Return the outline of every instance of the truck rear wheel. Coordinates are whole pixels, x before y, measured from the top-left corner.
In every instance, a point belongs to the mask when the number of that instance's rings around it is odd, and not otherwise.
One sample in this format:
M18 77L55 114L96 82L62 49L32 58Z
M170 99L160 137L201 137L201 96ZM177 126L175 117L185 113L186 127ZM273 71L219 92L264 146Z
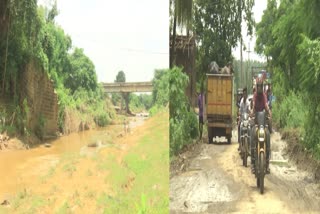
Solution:
M227 135L227 140L228 144L231 144L231 135Z

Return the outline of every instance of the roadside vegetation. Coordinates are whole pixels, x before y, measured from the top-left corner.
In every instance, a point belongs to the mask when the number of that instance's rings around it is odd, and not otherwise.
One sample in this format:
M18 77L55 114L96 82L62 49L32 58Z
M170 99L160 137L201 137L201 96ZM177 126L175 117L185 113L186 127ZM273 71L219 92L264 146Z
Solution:
M192 107L189 102L188 98L185 94L185 91L188 84L189 80L188 76L184 73L183 73L181 68L175 67L169 71L169 84L170 82L169 91L169 95L170 103L169 107L170 111L170 155L173 156L186 145L191 143L199 136L198 129L198 122L197 115Z
M150 109L149 108L149 113L151 116L154 115L160 111L162 111L168 107L169 103L169 71L171 70L165 69L156 69L154 73L154 77L152 81L153 82L152 101L152 105Z
M318 21L320 17L318 12L320 8L319 2L315 0L299 1L283 1L269 0L261 22L256 25L257 33L256 51L261 54L267 56L269 69L272 71L273 79L273 92L276 97L275 105L273 107L273 121L281 128L297 128L300 136L300 141L308 150L312 151L316 158L320 160L320 134L318 131L320 127L320 97L319 93L320 89L320 79L319 75L320 71L320 31L318 25Z
M1 124L1 130L6 130L11 133L26 135L31 134L28 125L29 101L20 97L21 83L21 75L26 65L34 60L41 67L44 72L54 83L58 97L59 107L59 116L58 123L60 132L67 133L71 125L66 123L66 118L75 117L80 118L80 122L89 126L104 126L110 123L115 116L111 103L105 95L102 88L98 83L94 64L85 54L83 50L72 45L72 40L54 20L58 13L56 1L54 1L50 9L42 6L37 7L37 0L25 1L13 1L5 0L3 4L4 11L2 11L4 19L2 23L0 42L0 58L3 59L0 64L1 90L1 95L9 105L2 105L1 116L6 119L6 122ZM39 138L43 137L45 131L41 129L46 121L43 117L38 119L38 129L34 132Z

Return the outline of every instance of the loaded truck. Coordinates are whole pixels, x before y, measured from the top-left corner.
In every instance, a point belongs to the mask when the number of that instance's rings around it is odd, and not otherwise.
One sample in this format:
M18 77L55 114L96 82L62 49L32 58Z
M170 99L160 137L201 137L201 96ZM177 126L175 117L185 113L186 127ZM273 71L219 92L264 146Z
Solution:
M207 82L206 105L206 116L207 120L208 138L210 144L214 137L220 137L225 136L229 144L231 144L232 132L232 112L233 104L232 106L233 92L233 74L206 74Z

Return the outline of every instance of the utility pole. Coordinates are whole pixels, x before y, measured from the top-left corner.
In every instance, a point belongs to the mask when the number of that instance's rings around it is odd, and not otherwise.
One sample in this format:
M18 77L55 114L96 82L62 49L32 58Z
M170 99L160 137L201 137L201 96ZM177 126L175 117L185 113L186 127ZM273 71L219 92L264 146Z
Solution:
M240 83L241 81L240 87L243 87L243 62L242 47L242 37L240 40L240 59L241 63L240 70Z
M248 56L248 60L247 65L248 63L247 67L249 71L250 61L250 51L251 53L250 46L250 42L248 42L248 51L247 49ZM248 79L248 73L247 75L248 71L246 71L246 86L248 82L247 83Z
M238 11L240 15L240 36L241 34L240 39L240 55L241 65L240 72L241 76L240 81L241 79L240 83L241 81L240 87L243 87L243 63L242 48L242 30L241 32L242 28L242 6L241 1L238 1L238 7L239 5L238 10L240 11Z

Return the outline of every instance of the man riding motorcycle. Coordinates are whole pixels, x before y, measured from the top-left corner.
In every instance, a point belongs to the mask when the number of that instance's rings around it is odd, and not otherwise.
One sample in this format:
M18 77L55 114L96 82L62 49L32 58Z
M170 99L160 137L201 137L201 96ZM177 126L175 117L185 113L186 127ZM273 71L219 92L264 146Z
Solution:
M250 103L248 99L247 98L247 89L246 86L243 90L243 96L240 101L239 107L238 118L239 123L238 124L238 141L239 145L238 149L240 152L240 143L241 127L241 120L243 113L250 113L249 109L250 107Z
M269 113L270 121L272 116L271 111L269 108L267 98L265 93L263 93L263 79L259 76L256 81L256 92L254 93L253 102L253 110L252 114L254 115L254 113L259 112L266 111ZM251 145L251 168L253 173L254 173L255 167L254 168L255 158L254 154L255 147L257 140L256 130L254 127L251 132L251 140L252 138ZM266 150L267 148L266 157L267 173L270 173L269 163L270 159L270 134L268 129L266 129ZM256 120L255 123L256 125Z

